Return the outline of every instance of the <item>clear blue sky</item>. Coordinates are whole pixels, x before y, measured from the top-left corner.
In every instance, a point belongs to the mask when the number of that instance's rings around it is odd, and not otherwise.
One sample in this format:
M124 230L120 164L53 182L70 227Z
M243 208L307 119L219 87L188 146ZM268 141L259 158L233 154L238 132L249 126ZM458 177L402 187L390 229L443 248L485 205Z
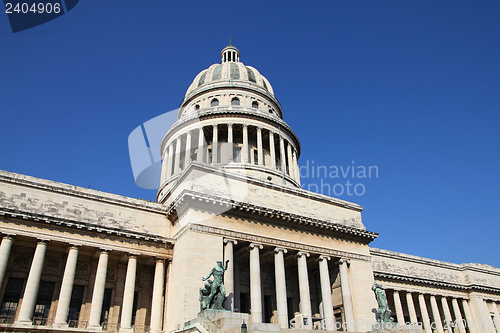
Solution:
M378 178L350 180L365 185L366 193L361 196L339 196L364 206L363 219L367 229L381 234L372 246L453 262L480 262L500 267L499 241L500 46L500 1L373 0L369 1L159 1L108 1L82 0L71 12L44 25L16 34L11 33L6 14L0 13L0 106L2 127L0 133L0 169L133 197L155 200L155 192L141 189L135 185L129 161L127 138L132 130L145 121L178 107L188 86L198 72L219 61L219 51L228 44L229 34L241 53L241 61L256 68L269 79L283 108L285 119L300 138L302 146L301 165L349 166L353 164L378 167ZM324 179L332 186L347 179ZM320 179L305 179L304 183L319 183Z

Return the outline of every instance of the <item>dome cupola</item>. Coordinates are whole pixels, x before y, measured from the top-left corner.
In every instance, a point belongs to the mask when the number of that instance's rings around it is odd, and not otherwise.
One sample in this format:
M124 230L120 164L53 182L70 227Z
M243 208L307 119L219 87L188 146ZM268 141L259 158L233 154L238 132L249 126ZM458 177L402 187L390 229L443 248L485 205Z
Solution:
M221 63L214 64L197 75L188 89L179 109L177 121L164 136L161 142L160 152L163 159L161 183L157 199L161 202L171 186L193 162L200 167L222 168L227 172L236 172L252 178L287 186L300 187L298 160L300 153L300 144L296 135L284 121L281 107L268 80L255 69L240 62L240 52L235 46L229 45L221 51Z

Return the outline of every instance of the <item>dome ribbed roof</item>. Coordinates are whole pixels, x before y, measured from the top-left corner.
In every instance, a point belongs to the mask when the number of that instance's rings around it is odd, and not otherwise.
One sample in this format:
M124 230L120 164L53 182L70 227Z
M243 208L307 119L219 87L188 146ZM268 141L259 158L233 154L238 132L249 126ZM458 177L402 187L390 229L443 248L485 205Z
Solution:
M207 86L222 81L231 81L232 83L236 83L240 82L246 85L248 84L257 86L264 89L274 95L272 87L268 80L256 69L250 66L245 66L243 63L239 62L239 56L240 54L237 48L233 46L228 46L221 51L222 62L218 64L212 64L209 68L202 71L196 76L186 93L186 97L197 88Z

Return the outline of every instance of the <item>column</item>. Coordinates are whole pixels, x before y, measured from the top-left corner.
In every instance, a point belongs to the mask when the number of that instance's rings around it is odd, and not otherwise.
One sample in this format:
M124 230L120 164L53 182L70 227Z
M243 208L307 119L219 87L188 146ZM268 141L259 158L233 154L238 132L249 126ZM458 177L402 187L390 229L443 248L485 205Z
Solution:
M288 165L288 173L291 178L295 178L294 175L294 169L293 164L292 151L291 146L289 142L287 142L287 147Z
M258 158L258 165L264 165L263 157L263 153L262 136L262 127L257 127L257 140Z
M228 123L228 136L229 154L229 160L230 162L234 162L234 148L233 129L233 125L232 123Z
M298 272L299 287L300 299L300 310L301 314L310 316L312 315L310 295L309 283L307 265L307 258L310 254L302 251L297 253L296 258L297 256ZM311 323L311 320L309 320L309 327Z
M397 321L399 325L405 325L404 315L400 298L399 293L397 290L394 290L393 295L396 312Z
M418 298L419 300L420 309L422 316L423 326L426 333L432 333L432 329L431 329L429 316L427 311L427 307L425 301L424 295L423 294L419 294Z
M248 163L248 126L247 124L243 124L243 142L242 161L244 163Z
M434 324L438 333L444 333L443 327L442 323L441 318L436 300L434 295L431 295L430 297L430 301L431 305L432 313L434 320Z
M78 246L71 246L69 250L60 290L59 299L56 313L53 326L55 327L66 328L68 327L67 322L67 317L69 309L73 287L75 274L77 265L78 253Z
M264 247L260 244L252 243L249 245L250 253L250 289L251 311L251 323L262 323L262 306L261 287L260 264L260 257L259 250Z
M176 140L176 145L174 165L174 174L176 174L180 172L181 170L180 166L181 148L181 137L178 137Z
M300 184L300 174L298 166L297 154L296 150L293 150L292 156L293 164L294 175L294 179Z
M224 285L226 290L227 298L224 306L226 310L234 311L234 297L235 293L234 286L234 247L237 243L237 241L233 239L225 238L224 241L225 245L224 250L224 262L229 260L228 264L227 269L224 275Z
M328 262L331 258L329 256L321 255L319 258L319 262L320 282L322 298L323 310L325 322L325 326L326 330L336 330L334 313L333 311L332 296L332 292L330 278L329 273Z
M406 295L407 304L409 311L410 320L411 324L418 324L418 321L412 295L411 292L407 292Z
M167 148L165 152L162 156L162 163L161 174L160 185L161 185L165 182L168 177L167 175L168 173L168 152L169 148L167 145Z
M185 157L184 165L184 169L186 169L189 165L191 162L191 133L189 130L186 137Z
M172 170L173 156L173 151L174 149L173 144L169 144L168 148L167 149L167 164L166 179L168 179L173 174Z
M500 315L497 307L495 303L495 302L492 301L490 304L490 311L494 313L493 319L494 321L495 326L498 332L499 330L500 332Z
M212 164L214 164L218 163L218 126L216 123L214 126L213 124L213 129L212 148Z
M443 309L443 312L445 317L446 331L450 332L448 333L453 333L453 327L452 329L453 321L451 314L446 297L442 295L441 300L442 305Z
M280 136L280 151L281 167L281 171L284 173L286 173L286 161L285 152L284 141L282 136Z
M0 246L0 287L2 284L4 275L5 275L6 268L8 261L13 240L13 236L7 235L3 237Z
M106 277L108 261L108 254L107 250L101 250L100 252L96 275L95 280L93 293L88 326L90 330L101 330L100 321L103 302L103 298L105 289Z
M345 317L347 327L347 331L352 332L356 330L355 325L355 321L353 305L350 283L348 268L349 263L349 259L339 259L339 265L341 284L341 288L343 304L344 305Z
M466 320L467 321L467 325L471 333L475 333L476 331L474 317L472 315L469 304L467 299L463 299L462 303Z
M456 298L452 298L452 304L453 310L455 317L456 322L459 330L459 333L466 333L466 331L464 323L460 310L459 305Z
M288 329L289 325L288 320L287 297L286 286L286 279L284 261L284 254L288 252L285 248L276 247L273 251L274 256L275 270L276 296L276 300L278 316L278 323L282 329Z
M476 327L476 331L481 332L481 333L486 332L490 333L492 331L493 323L490 312L485 301L482 296L475 293L470 293L470 306L475 319L474 323Z
M150 329L151 333L161 332L162 328L162 320L163 304L162 300L163 296L164 272L164 260L157 258L156 260L154 280L153 284L152 301L151 312Z
M133 310L134 297L137 262L137 259L135 255L129 255L126 275L123 298L122 307L121 319L120 324L120 332L132 332L131 322L132 318Z
M31 325L35 304L37 298L41 275L46 251L47 243L46 241L38 241L30 269L24 293L18 318L15 324L27 325Z
M275 169L276 167L276 157L275 150L274 137L274 133L271 131L269 131L269 143L270 147L271 163L271 168Z
M197 161L201 163L203 163L204 159L205 143L203 128L203 127L199 129L198 144Z

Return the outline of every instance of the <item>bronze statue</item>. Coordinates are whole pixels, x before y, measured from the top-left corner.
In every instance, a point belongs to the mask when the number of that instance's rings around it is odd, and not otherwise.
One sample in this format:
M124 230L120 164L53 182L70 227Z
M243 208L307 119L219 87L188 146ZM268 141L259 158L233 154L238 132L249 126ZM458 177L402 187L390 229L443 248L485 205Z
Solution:
M375 282L372 287L372 291L374 291L376 299L378 304L377 315L377 321L381 323L393 322L393 318L391 316L391 311L388 307L387 297L383 288L382 285Z
M225 299L225 287L223 283L223 279L224 273L227 269L229 260L226 260L224 267L221 260L218 260L216 265L206 277L202 277L202 281L207 281L204 286L205 287L200 288L199 294L199 298L201 311L209 309L224 310L222 306ZM208 279L213 275L213 281Z

